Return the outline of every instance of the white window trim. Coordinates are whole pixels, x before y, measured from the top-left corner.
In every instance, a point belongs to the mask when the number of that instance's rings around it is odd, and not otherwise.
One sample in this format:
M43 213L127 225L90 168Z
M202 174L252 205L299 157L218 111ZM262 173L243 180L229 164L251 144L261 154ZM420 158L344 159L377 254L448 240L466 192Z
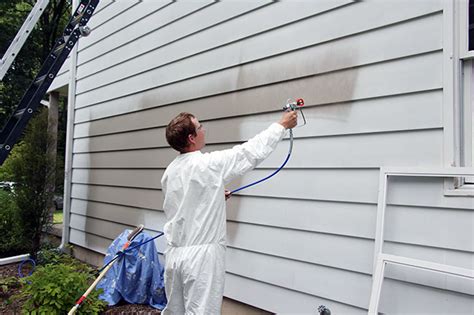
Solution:
M379 177L376 225L372 282L372 288L370 297L368 315L377 315L384 276L384 270L387 263L402 265L413 268L435 271L471 279L474 278L474 272L473 270L427 261L387 254L383 252L386 221L385 217L387 205L388 187L389 177L425 177L440 178L466 176L474 176L474 168L465 168L461 167L449 168L393 168L381 167Z
M473 146L474 144L473 122L474 118L473 112L474 82L474 60L469 59L467 60L463 60L463 74L462 72L463 80L463 99L461 111L461 166L471 167L474 166ZM464 179L463 186L470 187L474 190L474 177L465 177Z
M467 145L468 140L465 136L467 128L470 128L471 120L466 117L466 109L471 107L463 106L464 102L470 106L470 100L471 96L465 82L472 78L472 72L464 73L469 79L464 81L463 72L471 63L471 59L474 59L474 51L468 52L468 0L453 0L444 2L443 27L443 70L444 92L443 100L444 134L444 167L451 167L472 166L470 160L467 164L465 160L466 156L465 151L472 145L472 141ZM464 176L452 179L446 179L444 192L446 196L474 196L474 184L466 183Z

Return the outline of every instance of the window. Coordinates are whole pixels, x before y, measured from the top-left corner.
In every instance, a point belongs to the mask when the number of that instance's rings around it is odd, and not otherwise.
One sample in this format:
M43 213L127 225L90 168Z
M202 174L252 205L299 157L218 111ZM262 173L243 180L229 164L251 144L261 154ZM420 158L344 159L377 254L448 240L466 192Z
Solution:
M444 20L445 26L444 38L445 78L445 117L445 150L446 162L456 167L474 167L474 48L474 0L462 0L458 1L445 1ZM474 196L474 177L465 177L446 182L445 195L465 195Z

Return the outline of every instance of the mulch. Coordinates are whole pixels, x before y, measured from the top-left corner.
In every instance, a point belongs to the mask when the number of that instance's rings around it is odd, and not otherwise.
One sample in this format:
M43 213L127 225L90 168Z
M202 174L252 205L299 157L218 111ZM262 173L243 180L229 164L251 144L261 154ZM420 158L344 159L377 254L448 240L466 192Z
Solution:
M136 315L151 315L160 314L162 313L158 310L146 305L128 304L125 303L114 306L109 306L106 311L101 314L114 315L123 315L127 314ZM21 314L21 308L24 301L19 301L11 300L11 296L16 294L21 290L18 288L14 288L3 294L0 290L0 314ZM19 263L0 266L0 279L4 279L8 277L19 277L18 270ZM30 270L28 265L21 269L23 274L27 275Z
M19 293L20 289L18 288L12 288L8 292L4 293L0 290L0 314L21 314L21 301L15 300L17 301L10 301L11 296L15 295L15 294ZM0 279L4 279L10 277L18 277L18 269L19 263L15 264L12 264L0 266Z
M146 305L128 304L125 304L121 305L116 305L112 307L109 306L108 309L102 314L113 315L123 315L127 314L138 315L151 315L160 314L162 313L158 310Z

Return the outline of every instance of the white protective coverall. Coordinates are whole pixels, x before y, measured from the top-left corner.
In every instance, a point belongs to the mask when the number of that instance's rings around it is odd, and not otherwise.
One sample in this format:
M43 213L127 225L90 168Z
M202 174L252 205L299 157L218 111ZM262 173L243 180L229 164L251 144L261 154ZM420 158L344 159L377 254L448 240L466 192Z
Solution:
M165 287L168 303L164 311L164 315L201 314L211 315L220 313L224 288L226 236L225 184L234 178L252 169L259 163L269 156L285 133L285 127L275 122L268 128L243 144L227 150L204 153L197 151L181 154L173 160L167 168L161 180L164 197L164 210L168 221L164 227L164 234L167 240L168 247L165 253Z

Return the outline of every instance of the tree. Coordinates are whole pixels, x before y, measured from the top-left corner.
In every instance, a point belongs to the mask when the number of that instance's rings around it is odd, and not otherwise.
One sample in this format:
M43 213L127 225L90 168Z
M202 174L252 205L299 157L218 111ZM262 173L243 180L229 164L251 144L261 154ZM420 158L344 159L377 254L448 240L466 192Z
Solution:
M0 128L4 126L18 104L27 88L36 75L44 61L53 47L56 39L62 32L68 19L70 10L70 6L68 0L50 0L49 4L42 15L36 26L10 68L0 85ZM36 2L35 0L0 0L0 38L0 55L3 56L8 47Z
M13 149L15 152L14 159L9 162L14 177L16 181L14 192L14 197L19 210L23 233L25 240L31 241L30 246L30 252L34 257L39 249L42 233L50 228L52 223L49 215L48 202L50 200L52 192L48 190L45 185L54 173L53 168L54 163L47 154L48 138L47 130L48 120L48 112L46 108L42 108L30 122L27 128L23 141Z
M8 179L17 183L17 187L14 192L24 231L27 240L31 241L31 251L34 255L39 247L41 234L51 223L48 214L47 203L53 192L47 191L46 184L53 173L51 163L46 156L46 146L48 142L48 136L44 133L47 129L47 111L43 110L31 121L23 140L14 149L12 153L0 170L0 176L3 180ZM16 107L54 45L56 39L62 32L69 17L70 7L68 0L50 0L49 4L7 73L0 85L0 129L4 126ZM0 55L3 56L8 47L36 2L36 0L0 0ZM61 154L62 145L58 157L62 164L63 154ZM57 181L62 183L62 177Z

